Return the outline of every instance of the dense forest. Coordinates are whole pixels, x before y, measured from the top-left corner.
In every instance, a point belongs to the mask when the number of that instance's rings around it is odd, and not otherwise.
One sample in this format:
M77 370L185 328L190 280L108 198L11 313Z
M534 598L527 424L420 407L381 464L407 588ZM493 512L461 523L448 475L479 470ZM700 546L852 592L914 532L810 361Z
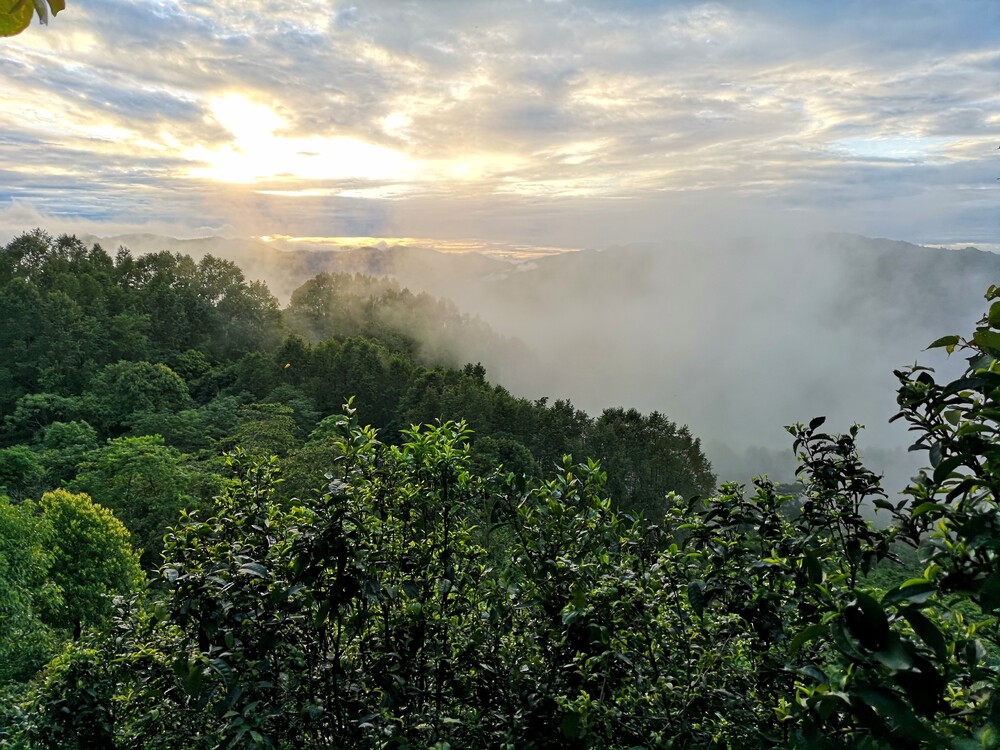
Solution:
M613 407L593 418L565 400L523 399L488 381L483 365L460 362L450 340L475 337L515 358L527 353L445 300L411 292L382 277L323 272L295 289L286 308L230 261L162 252L136 255L34 231L0 249L0 695L0 748L829 748L996 747L1000 728L997 611L1000 607L997 433L1000 410L1000 294L970 339L947 335L933 345L971 355L963 378L940 384L926 368L899 371L898 406L930 464L901 498L888 498L856 454L857 428L844 435L823 432L823 418L789 428L799 463L799 486L716 484L697 437L662 414ZM885 523L871 525L869 509L878 508Z
M728 238L707 231L694 242L666 235L660 242L564 253L513 263L475 253L444 253L432 245L303 250L244 239L203 238L185 241L156 235L124 235L103 240L105 246L157 251L165 248L201 258L207 253L233 261L250 277L263 278L284 305L299 286L320 273L388 276L410 291L444 298L525 346L467 329L410 330L429 353L443 361L482 362L492 380L521 395L555 394L596 415L609 405L626 404L643 411L662 410L697 433L719 479L745 481L765 470L775 479L790 481L796 467L781 426L821 413L843 429L856 421L867 425L861 440L862 454L885 477L883 485L898 493L920 465L908 451L907 432L887 423L893 413L894 369L910 362L937 331L967 330L980 314L982 290L1000 275L1000 255L971 248L950 250L842 234ZM944 356L924 355L925 364L944 366Z

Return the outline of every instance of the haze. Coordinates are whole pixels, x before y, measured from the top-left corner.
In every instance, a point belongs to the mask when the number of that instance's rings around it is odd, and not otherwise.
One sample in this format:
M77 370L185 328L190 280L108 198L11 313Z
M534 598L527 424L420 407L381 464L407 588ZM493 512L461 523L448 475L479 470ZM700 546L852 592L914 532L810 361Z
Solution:
M593 248L643 264L642 289L624 283L580 291L553 274L549 292L559 305L514 307L450 284L456 301L539 348L548 368L544 381L512 383L521 392L559 387L591 409L623 402L689 422L695 432L748 444L763 428L827 411L879 421L891 411L891 372L944 330L911 328L900 337L857 339L856 326L886 327L886 306L852 306L854 329L842 323L843 279L853 256L832 255L804 238L832 230L951 247L994 247L997 225L997 129L1000 124L1000 6L989 2L585 2L203 2L72 2L56 20L0 44L0 240L34 227L102 236L141 231L182 238L213 235L336 242L342 237L421 238L421 244L519 257ZM280 284L280 256L266 274ZM974 298L953 321L971 316ZM645 242L642 253L620 247Z

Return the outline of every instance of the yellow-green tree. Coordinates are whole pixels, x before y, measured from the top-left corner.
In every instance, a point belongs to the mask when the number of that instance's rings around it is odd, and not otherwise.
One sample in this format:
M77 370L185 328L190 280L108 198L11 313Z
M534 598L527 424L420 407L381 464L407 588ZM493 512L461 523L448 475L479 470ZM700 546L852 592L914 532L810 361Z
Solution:
M40 502L43 520L51 530L51 552L53 556L50 578L62 592L64 604L56 624L77 630L83 625L103 624L112 613L112 596L127 594L138 590L144 579L137 554L131 548L129 531L109 510L95 503L86 494L76 494L60 489L43 495Z
M35 506L31 503L13 504L5 496L0 496L0 685L11 680L24 680L48 660L56 648L57 638L45 621L48 614L62 606L62 593L47 577L53 561L44 523L33 511Z
M65 0L0 0L0 37L17 35L26 29L30 24L32 18L36 13L41 23L47 24L49 12L56 15L65 8Z

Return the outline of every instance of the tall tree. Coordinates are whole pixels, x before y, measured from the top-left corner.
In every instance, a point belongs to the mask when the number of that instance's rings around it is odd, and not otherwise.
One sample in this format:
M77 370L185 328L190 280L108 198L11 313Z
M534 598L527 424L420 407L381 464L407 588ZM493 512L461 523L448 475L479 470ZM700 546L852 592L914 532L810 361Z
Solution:
M77 477L68 485L72 491L86 493L96 502L112 511L131 533L131 544L140 551L143 565L149 571L159 566L164 534L168 528L180 522L181 511L194 509L206 503L219 488L219 483L215 476L199 469L176 448L166 446L159 435L110 439L105 446L89 452L79 465Z
M138 556L131 547L128 530L110 511L95 503L86 494L74 494L64 490L56 490L42 496L39 504L43 521L50 530L49 544L52 556L50 579L62 593L63 602L54 621L59 626L77 631L84 625L99 625L107 623L113 608L112 596L136 592L144 581Z
M8 681L27 679L49 659L56 648L57 638L49 624L63 603L61 590L48 576L54 560L47 527L31 503L14 504L0 494L0 688Z
M104 368L96 374L88 388L88 395L92 401L93 423L99 426L105 435L119 436L129 428L131 415L138 413L168 413L179 410L189 405L190 399L186 385L181 377L165 365L160 363L119 361Z

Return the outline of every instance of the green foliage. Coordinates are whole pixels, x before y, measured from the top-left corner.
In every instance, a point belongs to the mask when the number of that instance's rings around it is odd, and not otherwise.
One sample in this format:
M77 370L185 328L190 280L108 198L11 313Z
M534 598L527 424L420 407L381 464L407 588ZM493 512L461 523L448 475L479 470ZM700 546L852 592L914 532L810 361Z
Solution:
M466 426L449 422L404 430L399 446L383 443L372 428L361 428L352 407L322 423L310 440L317 468L326 456L325 486L296 500L280 495L275 458L233 457L234 480L207 521L192 517L170 535L160 593L148 607L122 611L122 624L102 647L107 662L78 657L93 684L88 691L41 681L28 700L22 736L47 716L45 700L64 700L95 725L85 730L124 745L205 747L240 746L611 748L833 748L992 747L995 728L995 671L982 638L996 647L995 510L988 460L993 441L977 438L993 426L992 389L978 353L973 376L938 388L922 370L901 374L901 414L934 439L936 468L910 489L920 503L890 502L857 456L857 426L844 436L822 432L823 418L792 428L802 489L794 500L761 478L752 493L735 484L704 501L668 496L663 529L619 515L605 493L606 475L596 462L576 464L567 456L554 476L538 483L512 473L476 473ZM917 546L924 572L886 591L874 584L900 540ZM896 525L876 530L864 517L867 502L894 514ZM503 539L502 556L487 547Z
M994 286L985 295L992 304L970 339L945 336L930 346L966 352L968 367L961 377L939 384L930 369L916 366L896 373L900 382L897 419L904 419L916 435L915 448L927 451L930 466L907 488L910 502L880 504L894 516L900 539L915 547L924 571L876 599L859 600L855 610L844 610L845 641L839 650L834 676L810 687L803 705L814 710L817 692L835 686L856 700L817 722L836 731L840 722L854 724L838 734L863 738L873 746L911 747L920 742L929 746L994 747L1000 744L1000 700L997 696L1000 598L998 490L997 439L1000 426L1000 307Z
M298 431L293 408L277 403L255 403L242 406L238 411L239 423L235 430L224 442L231 447L238 447L248 453L256 456L285 455L300 443L296 435Z
M656 411L645 417L634 409L619 409L606 409L587 433L587 449L593 455L602 457L602 464L610 478L609 490L615 498L628 498L628 509L633 512L644 512L650 519L663 516L664 478L669 477L670 489L685 496L704 495L713 492L715 479L708 462L701 453L700 443L686 427L677 425Z
M217 493L221 484L217 477L194 466L189 458L174 448L165 445L160 436L122 437L108 441L106 446L90 451L79 464L77 477L68 485L70 490L87 494L102 506L111 510L131 533L132 545L141 552L143 568L154 569L161 563L162 540L167 528L178 521L182 510L192 510Z
M455 364L454 342L462 338L462 349L508 346L481 324L458 313L451 304L401 290L391 281L359 276L320 276L301 288L284 314L262 284L248 283L235 265L209 256L198 261L178 254L155 253L134 257L123 247L113 259L98 245L88 248L75 237L52 237L39 230L16 238L0 251L0 346L7 356L0 363L0 412L3 416L2 447L25 444L40 454L46 474L31 493L72 480L80 452L37 450L50 424L87 421L100 439L159 434L169 446L206 459L245 440L247 449L282 455L296 449L320 419L355 394L359 417L394 439L404 427L440 419L465 419L487 447L486 437L504 444L498 456L512 468L535 476L559 462L563 454L591 455L624 468L612 472L610 490L620 508L657 515L659 499L669 490L710 493L711 473L697 440L660 415L596 422L564 400L520 400L488 382L482 365L429 369L427 365ZM274 404L293 409L294 428L278 419ZM313 345L300 336L284 336L286 326L313 339L332 336ZM517 450L515 442L531 451L533 462ZM648 440L653 449L640 456L638 447Z
M128 530L108 510L96 504L86 495L57 490L43 495L39 504L43 520L49 530L49 539L52 561L49 577L62 593L63 602L54 620L58 626L70 629L106 623L112 611L112 596L131 593L139 589L144 579L137 556L130 547Z
M129 426L132 416L137 413L169 413L178 411L189 404L189 396L186 385L178 375L165 365L146 362L119 361L104 368L96 375L89 387L89 393L93 401L92 410L95 423L100 425L106 434L119 435Z
M3 432L10 442L33 440L43 433L48 426L58 421L74 421L84 408L79 398L49 393L26 394L17 399L12 411L4 417Z
M483 436L475 441L472 454L472 464L477 473L484 475L500 467L503 471L538 479L538 467L533 455L527 447L511 436L500 433L493 436Z
M123 745L210 747L220 746L457 747L626 747L673 742L678 747L702 747L736 726L734 691L751 680L746 645L731 614L698 624L685 580L673 574L691 555L666 543L661 533L618 516L602 492L605 476L595 462L576 465L567 457L553 479L531 486L513 474L474 474L467 427L452 422L405 430L399 446L384 444L347 409L347 414L327 421L319 439L328 451L328 476L323 491L293 502L281 501L275 459L234 456L234 481L206 522L193 517L169 536L160 583L164 592L104 646L110 670L84 695L68 689L64 699L101 723L111 714L91 705L114 706L112 736ZM506 529L506 560L499 568L486 544ZM45 681L33 693L36 706L53 698ZM722 667L737 660L749 667L735 672Z
M112 596L127 594L139 589L143 582L137 558L128 546L126 530L108 511L94 504L88 497L60 490L43 495L39 503L28 502L12 505L7 498L0 497L0 687L10 680L24 681L58 651L60 642L74 632L77 637L83 625L102 626L107 624L113 607Z
M64 0L35 0L31 3L27 0L0 0L0 37L13 36L18 34L25 30L30 24L32 17L36 12L41 23L47 24L49 10L54 16L66 7Z
M20 746L50 750L101 750L114 746L114 709L111 698L113 692L114 680L105 655L93 647L72 643L50 662L39 678L28 700L22 705L18 717Z
M7 448L0 448L0 492L16 499L37 496L45 473L41 460L37 453L25 445L18 445Z
M48 576L53 560L50 544L50 533L43 520L34 513L34 507L30 502L13 506L7 498L0 496L0 686L12 680L25 680L44 664L56 649L56 637L47 624L63 602L61 592Z
M75 475L77 465L87 452L98 448L97 431L87 422L83 420L67 422L56 421L46 427L43 434L41 456L46 469L46 473L49 486L57 485Z
M714 599L701 606L694 583L710 581L701 552L620 512L639 512L656 521L667 490L709 494L713 480L697 439L661 415L611 410L595 421L566 400L525 401L488 382L482 365L450 369L454 335L474 335L491 346L500 339L444 303L365 277L321 279L305 287L283 316L270 294L228 262L163 253L135 257L36 232L18 238L0 252L0 327L0 409L5 449L42 467L34 494L58 484L98 500L61 490L16 510L39 524L28 558L39 562L16 586L17 634L33 632L34 652L10 635L11 679L23 680L73 634L81 636L10 705L20 742L35 746L115 746L594 747L739 745L772 715L774 690L751 690L759 664L746 621ZM163 531L187 510L166 544L167 564L142 598L112 604L112 597L143 589L125 529L104 507L119 514L152 567ZM214 489L217 449L236 449L232 478L205 521L199 500ZM355 392L358 406L319 421ZM575 460L591 452L615 471ZM285 322L308 337L285 337Z

